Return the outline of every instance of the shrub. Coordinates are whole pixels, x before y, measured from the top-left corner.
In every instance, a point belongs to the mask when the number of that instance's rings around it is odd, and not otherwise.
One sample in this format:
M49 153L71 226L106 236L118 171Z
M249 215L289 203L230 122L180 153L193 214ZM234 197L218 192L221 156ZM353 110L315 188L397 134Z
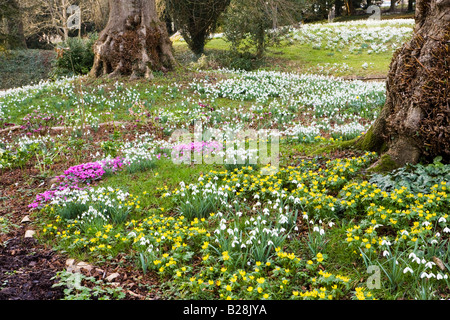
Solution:
M12 50L4 52L3 53L0 47L0 89L7 89L20 87L33 84L49 78L51 70L52 64L56 57L55 52L51 50L36 50L32 49L24 50Z
M54 64L52 73L53 77L70 76L83 74L87 74L92 67L94 60L93 46L97 38L97 34L91 34L89 37L81 39L82 38L70 38L62 44L61 48L57 49L59 52Z

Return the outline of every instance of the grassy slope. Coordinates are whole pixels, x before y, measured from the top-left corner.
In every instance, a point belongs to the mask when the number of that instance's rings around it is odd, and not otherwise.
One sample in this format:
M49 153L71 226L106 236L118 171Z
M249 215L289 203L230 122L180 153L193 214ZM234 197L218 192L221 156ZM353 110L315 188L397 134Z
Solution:
M332 51L313 49L311 45L297 44L290 44L269 48L265 61L261 68L275 70L297 72L316 72L317 64L326 65L324 64L345 63L350 67L348 70L331 72L336 76L378 77L386 76L392 56L392 52L388 52L370 55L365 53L361 54L352 54L347 50L331 52ZM205 50L206 55L217 55L224 52L229 49L229 44L222 39L213 39L207 43ZM185 57L190 55L186 44L178 41L173 44L177 57ZM364 63L374 63L366 69L361 68Z

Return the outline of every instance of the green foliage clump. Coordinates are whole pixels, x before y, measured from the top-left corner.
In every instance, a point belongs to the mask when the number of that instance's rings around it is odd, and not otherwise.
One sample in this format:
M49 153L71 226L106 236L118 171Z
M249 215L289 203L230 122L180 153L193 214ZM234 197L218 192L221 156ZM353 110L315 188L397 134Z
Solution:
M106 283L101 280L97 280L93 277L88 277L80 273L74 273L67 271L60 271L56 276L51 279L57 282L51 287L63 287L64 296L63 300L118 300L123 299L125 295L121 287L114 287Z
M429 193L432 187L443 182L450 181L450 164L442 164L439 157L434 160L434 163L428 165L418 164L414 165L410 164L404 167L395 170L387 174L374 174L370 180L371 183L375 183L379 188L386 191L390 191L404 187L409 191L415 193Z
M94 61L94 57L93 46L97 38L97 34L92 34L86 38L70 38L64 42L59 50L59 54L54 63L52 75L55 77L79 75L89 73Z

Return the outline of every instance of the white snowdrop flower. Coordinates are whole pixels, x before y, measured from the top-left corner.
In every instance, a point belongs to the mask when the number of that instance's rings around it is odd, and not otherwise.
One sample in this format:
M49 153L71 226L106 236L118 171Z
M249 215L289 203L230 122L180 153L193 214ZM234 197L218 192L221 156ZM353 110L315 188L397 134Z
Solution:
M283 215L281 215L280 218L279 223L282 224L287 223L288 221L288 220L287 216Z
M298 227L296 225L294 228L295 231L298 231Z
M434 238L431 242L431 244L436 244L439 242L435 239Z
M315 226L314 225L313 232L319 232L319 227Z
M243 216L242 215L242 212L238 212L235 214L239 217Z
M320 235L324 235L325 233L324 229L322 229L324 228L320 229L319 233Z
M241 248L246 248L246 246L243 242L241 245Z
M421 224L425 226L431 225L430 224L430 222L429 221L425 221Z
M425 264L425 268L431 268L434 266L432 265L436 265L432 262L428 262Z
M411 268L407 267L403 270L404 275L405 274L408 272L411 272L409 273L413 274L413 270Z
M302 218L306 220L308 219L308 215L307 214L303 214Z
M417 257L414 252L411 252L408 256L408 258L412 259L411 258L415 259Z
M437 280L439 280L443 279L443 277L439 272L438 275L436 277Z
M448 233L450 233L450 228L446 227L443 229L443 232Z
M385 257L390 255L389 251L385 250L383 252L383 256Z
M444 217L440 217L442 218L439 218L438 222L446 222L446 219Z
M332 226L336 223L332 222L329 222L328 225L330 227L334 227Z

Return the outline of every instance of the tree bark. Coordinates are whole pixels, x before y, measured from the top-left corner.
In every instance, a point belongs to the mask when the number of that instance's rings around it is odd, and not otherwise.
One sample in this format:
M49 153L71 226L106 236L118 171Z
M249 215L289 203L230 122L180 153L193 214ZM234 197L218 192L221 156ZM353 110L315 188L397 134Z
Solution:
M343 4L342 0L336 0L335 3L335 16L338 17L342 15L342 8Z
M394 54L387 80L386 102L378 118L368 132L357 141L357 145L365 149L381 152L387 150L385 159L389 158L395 166L402 166L408 163L416 163L420 160L431 160L437 156L442 156L447 163L450 159L450 4L450 0L418 0L416 5L415 20L416 24L412 38L406 43Z
M344 0L346 9L347 15L350 16L354 15L355 11L354 4L353 6L353 1L351 0Z
M397 0L391 0L390 7L389 11L391 12L395 11L395 7L396 3Z
M94 47L95 60L90 75L96 77L103 75L113 76L130 76L130 80L144 77L148 79L153 78L153 71L159 71L166 72L174 67L175 61L172 51L172 44L167 33L165 25L159 21L155 4L155 0L109 0L110 13L108 22L104 30L99 34L99 38Z

